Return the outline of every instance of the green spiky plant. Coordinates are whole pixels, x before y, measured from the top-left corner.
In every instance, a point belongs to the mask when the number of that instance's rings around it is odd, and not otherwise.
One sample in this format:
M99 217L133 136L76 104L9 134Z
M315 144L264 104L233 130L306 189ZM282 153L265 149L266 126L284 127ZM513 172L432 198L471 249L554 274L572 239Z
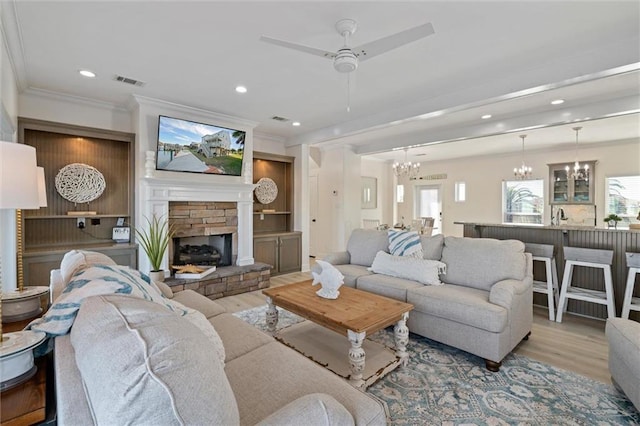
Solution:
M163 258L168 246L169 242L175 233L175 226L169 225L168 220L159 218L155 214L151 220L145 217L148 225L147 229L135 229L138 240L149 259L152 268L152 272L160 271Z

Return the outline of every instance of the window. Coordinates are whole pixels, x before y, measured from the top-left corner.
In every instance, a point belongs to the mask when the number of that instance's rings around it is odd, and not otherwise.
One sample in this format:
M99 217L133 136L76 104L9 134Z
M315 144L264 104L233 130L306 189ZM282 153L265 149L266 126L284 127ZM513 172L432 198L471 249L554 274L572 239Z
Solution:
M465 182L456 182L455 185L455 202L464 202L466 199L466 186Z
M544 196L543 194L544 182L541 178L536 180L516 181L503 181L503 223L532 224L543 224Z
M640 211L640 176L621 176L619 177L610 177L606 179L606 199L605 216L612 214L618 215L622 220L618 226L627 227L631 223L635 221Z
M400 185L397 185L396 200L398 203L403 203L404 201L404 185Z

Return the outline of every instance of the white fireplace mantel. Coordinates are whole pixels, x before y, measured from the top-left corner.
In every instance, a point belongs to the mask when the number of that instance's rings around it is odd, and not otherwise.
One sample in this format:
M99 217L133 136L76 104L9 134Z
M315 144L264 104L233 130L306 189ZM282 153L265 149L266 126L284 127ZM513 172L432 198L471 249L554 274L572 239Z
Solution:
M153 216L169 218L169 201L220 202L237 202L238 216L238 249L236 265L240 266L254 264L253 251L253 196L254 184L227 182L188 182L184 180L175 180L163 178L142 178L141 182L142 196L142 217L149 218ZM140 270L150 270L150 265L146 256L140 256ZM164 269L168 272L168 253L166 253L162 264ZM137 222L140 224L144 224L145 220Z

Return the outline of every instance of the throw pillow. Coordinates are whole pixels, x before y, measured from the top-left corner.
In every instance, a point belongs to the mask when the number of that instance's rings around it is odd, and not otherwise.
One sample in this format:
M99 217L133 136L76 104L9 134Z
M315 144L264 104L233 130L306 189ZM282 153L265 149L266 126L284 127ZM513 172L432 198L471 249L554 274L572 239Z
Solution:
M420 236L416 231L406 231L388 230L389 249L389 253L396 256L405 256L409 257L422 258L423 254Z
M370 269L372 272L416 281L426 285L443 285L439 278L439 274L446 273L446 264L433 260L399 256L394 256L379 250Z
M64 255L60 265L60 269L64 285L67 285L76 272L86 267L102 264L107 265L117 265L110 257L98 252L79 250L71 250Z

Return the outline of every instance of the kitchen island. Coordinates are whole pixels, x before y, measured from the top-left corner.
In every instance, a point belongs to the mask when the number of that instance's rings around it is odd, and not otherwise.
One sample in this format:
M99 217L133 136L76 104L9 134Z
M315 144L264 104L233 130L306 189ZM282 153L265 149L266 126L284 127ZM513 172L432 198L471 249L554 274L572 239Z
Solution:
M516 224L496 224L465 222L453 222L463 226L463 233L465 237L479 238L514 239L529 243L547 244L554 245L556 252L556 260L558 267L558 281L562 282L564 267L563 247L577 247L613 250L612 274L617 317L621 312L628 271L625 254L629 252L640 252L640 230L612 229L581 226L561 225L555 226ZM599 290L605 289L602 271L589 268L577 267L573 276L573 283L578 283L582 287ZM567 312L596 318L607 319L606 306L577 300L569 300ZM534 303L546 306L546 295L534 293ZM537 277L544 276L544 272L540 265L534 265L534 272ZM634 297L640 295L640 278L636 277L636 283ZM631 311L630 318L640 320L640 312Z

